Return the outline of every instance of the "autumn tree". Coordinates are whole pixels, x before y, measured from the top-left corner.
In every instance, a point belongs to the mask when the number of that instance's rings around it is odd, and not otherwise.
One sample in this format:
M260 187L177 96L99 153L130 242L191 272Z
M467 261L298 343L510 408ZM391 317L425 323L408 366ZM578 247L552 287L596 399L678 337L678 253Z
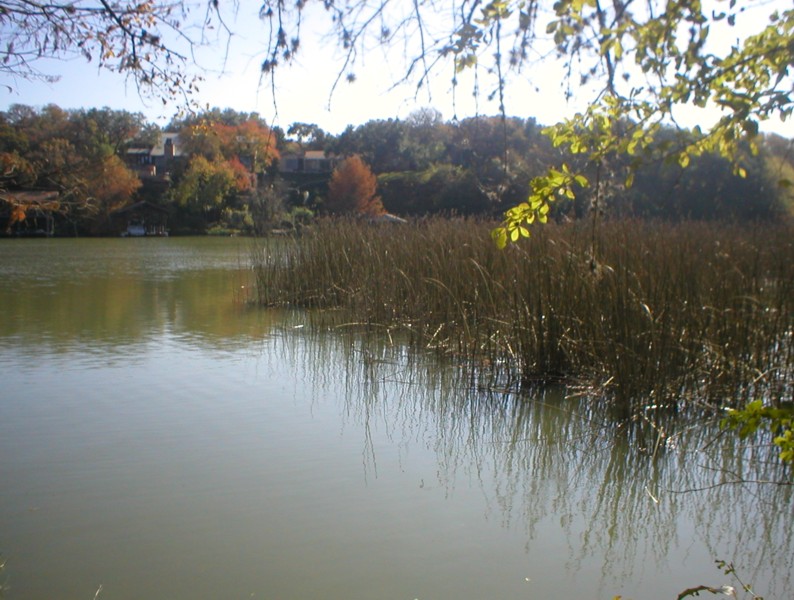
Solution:
M238 161L246 165L250 173L260 173L266 170L279 155L276 145L277 139L275 134L257 113L239 113L230 109L222 111L216 108L184 119L173 121L169 128L180 131L184 152L189 155L200 155L210 160Z
M100 201L101 205L105 211L111 212L122 207L129 202L133 195L141 185L140 180L123 162L117 155L111 155L104 158L90 174L90 179L86 181L86 186L90 191L91 195Z
M0 198L15 199L28 197L15 193L19 190L58 191L58 205L48 204L49 208L72 220L96 223L88 228L96 230L112 211L127 203L141 184L137 176L128 169L120 155L126 138L137 134L144 126L143 117L122 112L115 114L107 109L86 111L66 111L52 104L39 110L15 104L7 112L0 114L0 164L3 170L0 176ZM18 220L28 210L17 202L15 210ZM116 128L107 125L114 122L121 124Z
M327 206L328 210L337 214L346 214L376 216L384 212L380 198L376 195L377 179L365 162L359 156L355 155L346 159L334 172L329 183Z
M243 113L228 109L212 109L173 120L169 128L179 130L183 155L187 156L186 166L175 173L171 195L172 200L193 217L201 215L205 222L201 223L194 219L194 225L201 229L212 221L225 221L223 215L233 215L236 221L241 215L249 220L256 201L256 187L258 182L278 158L277 135L256 113Z

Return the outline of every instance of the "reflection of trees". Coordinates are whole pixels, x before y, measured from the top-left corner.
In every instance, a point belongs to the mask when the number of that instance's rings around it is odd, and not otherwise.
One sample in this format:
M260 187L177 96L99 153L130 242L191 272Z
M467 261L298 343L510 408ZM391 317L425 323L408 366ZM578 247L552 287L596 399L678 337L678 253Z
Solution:
M363 448L366 470L377 471L377 452L371 431L386 431L388 439L399 447L420 443L436 452L438 463L437 484L453 495L459 482L472 483L481 491L490 518L496 516L504 528L525 528L528 552L536 550L550 524L557 528L568 545L568 572L578 572L584 563L601 556L601 595L617 591L613 586L638 580L642 570L668 571L671 553L697 553L705 549L711 557L732 560L745 578L773 596L783 597L792 584L789 563L794 541L789 509L792 499L790 487L751 484L719 486L738 472L751 479L772 479L774 466L750 459L749 450L737 446L732 436L720 436L715 422L691 422L674 416L658 417L651 428L614 421L582 397L565 398L561 389L519 394L484 390L476 375L456 366L425 359L385 334L370 338L350 332L315 335L306 330L311 340L286 334L278 345L293 363L308 365L309 385L320 388L345 386L345 418L360 422L366 431ZM709 580L719 578L718 570L696 575ZM665 438L653 437L663 429Z
M239 249L227 240L188 241L168 240L52 240L48 242L29 241L4 244L3 284L0 288L0 336L12 339L22 353L28 345L49 347L55 352L76 348L122 355L130 345L145 343L157 336L170 335L184 342L215 348L239 349L240 344L261 339L281 317L277 313L251 309L247 305L251 279L246 248Z

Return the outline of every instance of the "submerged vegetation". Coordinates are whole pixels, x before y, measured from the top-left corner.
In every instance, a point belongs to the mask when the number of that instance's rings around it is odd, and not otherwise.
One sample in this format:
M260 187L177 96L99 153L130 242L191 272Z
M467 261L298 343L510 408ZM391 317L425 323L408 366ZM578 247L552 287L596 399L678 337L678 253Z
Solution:
M385 329L392 336L407 334L415 347L439 352L475 366L482 380L512 386L564 382L595 399L605 399L618 417L635 418L654 413L742 408L760 397L772 406L783 406L791 397L794 378L794 259L794 243L789 226L730 226L699 223L670 224L629 221L606 222L595 233L582 223L556 224L538 229L526 243L499 251L489 237L490 223L468 220L426 220L411 226L377 226L355 221L323 221L300 237L264 246L256 260L257 287L261 304L333 309L337 324L352 322Z

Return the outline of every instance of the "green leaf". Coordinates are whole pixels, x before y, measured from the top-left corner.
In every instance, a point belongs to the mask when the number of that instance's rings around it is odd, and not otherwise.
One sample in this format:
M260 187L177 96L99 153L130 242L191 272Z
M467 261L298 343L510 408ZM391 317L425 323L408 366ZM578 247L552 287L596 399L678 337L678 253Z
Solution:
M496 245L500 250L505 248L508 240L506 231L504 227L497 227L491 231L491 235Z
M630 189L633 185L635 177L635 173L636 172L632 171L627 175L625 182L625 187Z

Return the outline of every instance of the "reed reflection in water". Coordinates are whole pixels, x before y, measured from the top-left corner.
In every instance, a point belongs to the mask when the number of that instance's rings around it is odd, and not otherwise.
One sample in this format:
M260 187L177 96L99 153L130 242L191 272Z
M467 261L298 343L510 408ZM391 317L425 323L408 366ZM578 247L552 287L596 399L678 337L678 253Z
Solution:
M715 567L717 557L734 562L744 579L769 598L785 598L792 587L790 564L794 541L790 512L791 488L753 483L786 479L778 465L759 464L752 450L721 434L716 422L654 421L665 425L665 444L658 448L637 428L610 419L607 412L581 397L566 398L564 388L531 391L523 394L485 389L465 367L424 361L382 336L350 335L309 335L313 343L302 345L289 338L283 340L289 362L305 363L319 386L344 385L346 398L344 418L364 427L362 455L366 472L377 475L382 448L377 446L372 432L387 432L389 443L408 454L416 443L436 453L437 469L432 481L422 480L420 486L441 489L447 498L476 489L483 500L483 519L523 533L534 592L567 597L565 579L571 577L589 597L648 597L674 597L695 583L734 584ZM743 485L730 483L739 472L751 481Z
M696 493L673 493L718 483L724 470L739 470L750 450L735 449L710 426L666 424L676 444L654 451L653 437L622 426L582 399L566 399L564 389L513 395L460 366L417 353L386 335L368 336L349 328L324 329L317 313L250 310L238 295L246 281L245 246L231 240L48 240L0 246L0 483L0 553L7 564L0 581L9 585L8 599L92 598L101 583L101 598L457 598L649 598L672 598L692 584L731 584L713 566L713 558L729 558L766 598L784 598L792 587L788 559L793 552L790 491L758 486L727 486Z

